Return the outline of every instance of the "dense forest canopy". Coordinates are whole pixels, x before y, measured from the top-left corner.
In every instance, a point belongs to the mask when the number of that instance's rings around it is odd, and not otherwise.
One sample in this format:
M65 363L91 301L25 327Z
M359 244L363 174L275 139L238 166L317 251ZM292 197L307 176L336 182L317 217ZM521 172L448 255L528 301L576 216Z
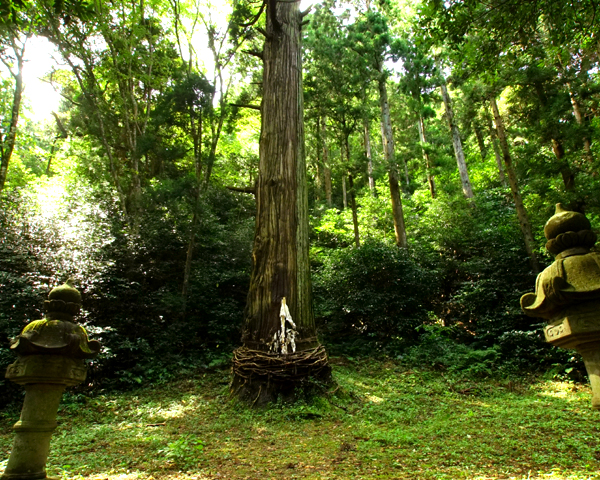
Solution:
M518 297L534 288L535 274L552 260L544 248L543 226L558 202L585 213L595 227L599 222L600 51L597 6L595 1L557 2L397 0L343 2L326 0L302 11L304 134L314 315L319 336L331 353L389 355L404 361L480 375L528 369L576 373L581 368L577 358L544 345L537 324L520 313ZM43 300L50 288L72 275L84 296L83 324L105 347L88 376L93 385L125 385L164 380L194 366L226 363L239 343L249 285L259 172L259 143L265 98L263 42L271 33L265 14L279 2L179 0L92 1L12 0L0 6L0 333L4 345L30 320L40 318ZM36 105L27 105L23 76L28 44L34 36L48 39L56 49L57 65L43 76L61 96L60 108L44 121L34 121ZM0 351L2 366L11 362L10 352Z

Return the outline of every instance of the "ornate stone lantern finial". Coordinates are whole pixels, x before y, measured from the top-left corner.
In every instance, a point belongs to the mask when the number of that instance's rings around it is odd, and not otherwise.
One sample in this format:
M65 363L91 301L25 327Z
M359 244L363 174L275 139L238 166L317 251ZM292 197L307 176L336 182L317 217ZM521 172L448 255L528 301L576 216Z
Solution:
M544 228L545 235L548 240L546 248L556 256L554 262L537 276L535 292L523 295L521 299L522 310L529 316L547 319L550 324L544 328L546 340L556 346L576 350L582 355L589 375L593 393L592 407L600 410L600 254L590 250L594 245L597 238L588 219L582 213L566 210L561 204L557 204L555 215L549 219Z
M566 210L562 204L557 203L555 214L548 220L544 228L544 233L547 240L546 249L555 255L569 256L571 255L588 253L590 249L595 243L597 239L596 234L591 231L591 225L589 221L582 213Z
M80 294L74 287L71 279L64 284L53 289L44 304L47 313L45 318L30 322L12 342L10 349L19 355L16 361L7 368L6 378L25 387L26 393L20 420L13 426L16 434L12 451L5 471L0 480L30 480L46 478L45 466L49 451L51 435L56 426L56 414L65 387L75 385L85 380L87 370L83 359L94 358L101 351L99 342L89 340L86 330L81 326L73 323L74 316L79 312L82 303Z

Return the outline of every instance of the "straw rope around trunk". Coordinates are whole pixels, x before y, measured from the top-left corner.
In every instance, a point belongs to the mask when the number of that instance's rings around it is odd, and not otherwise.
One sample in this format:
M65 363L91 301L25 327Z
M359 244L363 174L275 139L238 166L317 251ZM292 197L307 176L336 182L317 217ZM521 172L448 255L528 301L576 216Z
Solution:
M285 355L272 353L241 347L235 350L233 354L233 369L234 377L250 382L254 379L259 380L266 380L276 383L294 383L306 380L310 377L318 378L329 371L327 352L321 344L315 348Z

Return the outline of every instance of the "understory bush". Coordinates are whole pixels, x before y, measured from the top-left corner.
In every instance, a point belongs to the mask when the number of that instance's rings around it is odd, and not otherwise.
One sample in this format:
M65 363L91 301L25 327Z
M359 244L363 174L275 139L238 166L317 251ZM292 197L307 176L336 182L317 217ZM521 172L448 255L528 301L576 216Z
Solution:
M321 255L319 264L315 265L313 280L315 300L315 312L318 324L328 343L334 348L339 344L358 351L364 343L367 352L375 345L380 349L414 342L418 335L416 328L427 321L432 299L438 284L435 270L425 267L408 251L373 239L356 248L336 249Z
M335 246L331 237L316 236L316 245L313 250L315 305L318 324L331 351L338 353L371 355L375 352L401 357L408 363L479 376L518 371L540 371L563 364L581 370L582 362L572 362L573 353L550 346L543 338L542 328L545 323L525 316L520 308L520 296L534 289L535 281L524 247L516 217L509 198L503 189L491 189L478 194L473 201L441 194L435 200L414 196L406 200L410 244L408 249L400 249L384 240L368 239L360 248ZM329 212L324 221L329 222L331 217Z
M28 321L42 318L43 303L51 289L72 276L83 297L83 310L77 319L103 347L101 354L90 363L87 382L98 388L164 381L202 366L206 367L224 363L223 359L239 341L239 333L249 280L253 221L253 201L223 189L208 189L202 196L199 207L199 220L193 232L191 226L192 181L184 181L151 185L145 191L146 207L137 227L133 228L119 215L114 202L107 192L79 187L65 194L60 208L49 213L25 193L5 199L0 216L0 333L3 346L0 350L0 371L15 359L7 347L9 338L16 336ZM187 301L182 298L183 275L189 240L192 233L196 237ZM0 379L3 402L10 400L8 393L12 387Z

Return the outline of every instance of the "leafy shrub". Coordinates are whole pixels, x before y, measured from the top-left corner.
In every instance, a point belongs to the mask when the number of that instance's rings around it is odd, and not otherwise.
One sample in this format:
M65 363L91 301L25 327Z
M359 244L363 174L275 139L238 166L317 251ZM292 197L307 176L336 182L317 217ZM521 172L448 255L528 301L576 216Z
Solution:
M413 341L416 336L416 327L426 321L432 297L436 292L437 282L435 272L430 268L424 268L410 252L384 243L372 240L364 243L360 248L338 249L322 254L313 276L316 318L329 343L351 343L378 342L379 346L389 345L394 341Z
M477 378L493 376L499 362L500 353L497 347L485 349L476 349L459 342L451 336L457 333L451 328L443 327L439 325L425 325L420 328L422 334L419 340L419 344L408 348L401 360L411 366L436 368L445 370L458 376L469 378Z
M77 320L104 346L101 354L89 364L88 382L98 387L109 385L128 386L169 380L175 376L212 363L232 349L238 342L249 277L254 214L252 201L222 189L209 189L201 200L199 221L194 232L190 232L191 218L190 205L182 199L191 198L192 183L185 180L148 186L145 195L147 205L137 231L131 228L119 214L111 197L104 192L81 187L72 189L55 211L40 213L40 206L26 194L3 200L5 208L0 213L0 339L7 346L8 338L17 335L29 320L42 318L42 305L51 288L73 275L78 289L82 292L84 308ZM188 243L191 233L196 237L187 305L183 302L181 288ZM21 390L0 379L1 399L9 401L8 389L19 395ZM5 348L0 351L0 370L14 360L14 355Z

